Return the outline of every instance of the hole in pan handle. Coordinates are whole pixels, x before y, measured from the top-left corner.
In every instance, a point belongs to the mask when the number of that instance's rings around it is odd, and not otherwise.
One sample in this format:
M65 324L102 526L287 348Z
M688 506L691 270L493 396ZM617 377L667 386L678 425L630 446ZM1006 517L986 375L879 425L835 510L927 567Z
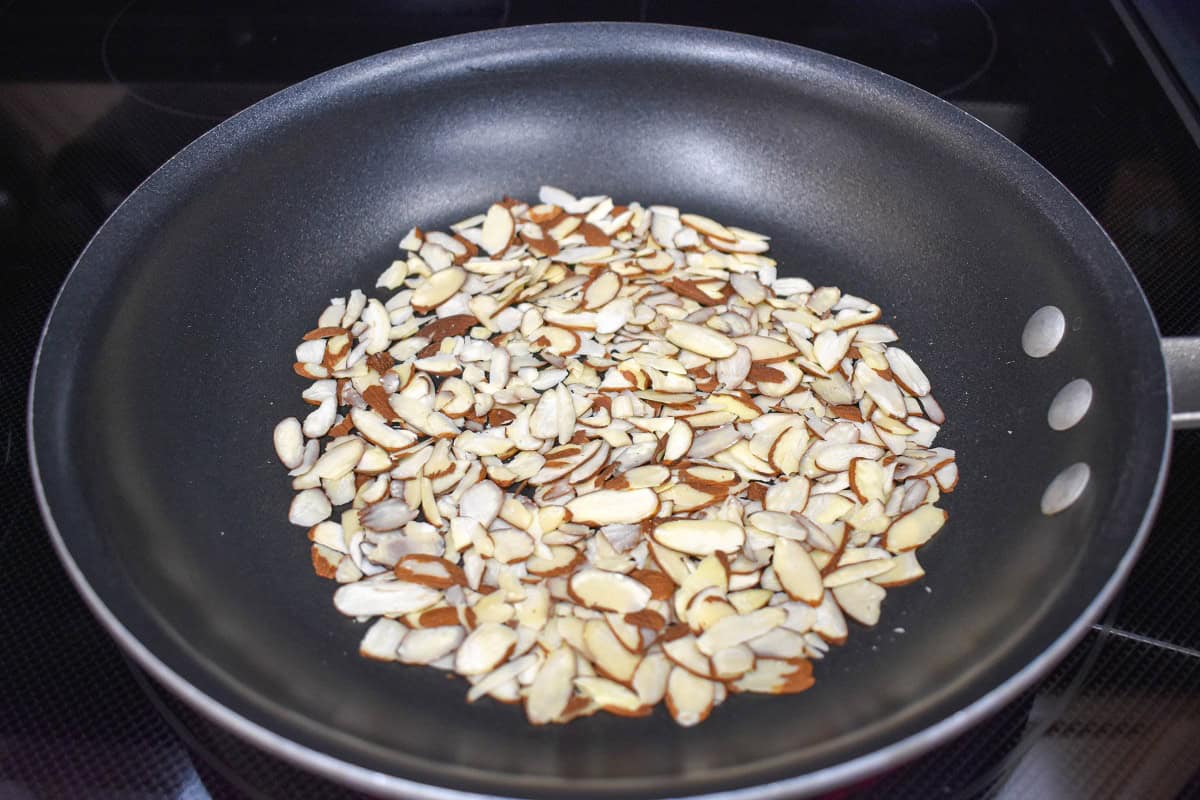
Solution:
M1172 426L1176 429L1200 428L1200 337L1168 337L1163 340L1163 347L1172 399Z

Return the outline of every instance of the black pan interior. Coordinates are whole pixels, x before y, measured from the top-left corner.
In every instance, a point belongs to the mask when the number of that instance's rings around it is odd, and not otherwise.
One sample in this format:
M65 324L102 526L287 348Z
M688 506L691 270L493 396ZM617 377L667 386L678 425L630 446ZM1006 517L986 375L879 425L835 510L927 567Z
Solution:
M34 389L33 445L49 511L71 557L99 600L160 664L255 726L361 767L426 783L503 794L672 795L739 787L829 768L908 738L985 697L1049 648L1086 612L1130 550L1153 498L1164 448L1167 404L1154 324L1119 254L1063 188L997 135L912 88L830 57L754 39L685 29L612 25L522 29L464 37L382 55L301 84L223 125L170 162L123 206L85 253L58 303L44 343ZM698 729L678 730L661 711L642 721L600 716L560 728L531 729L517 707L463 703L464 685L432 671L371 663L355 655L362 628L333 611L330 584L311 575L303 532L286 524L289 486L272 454L270 431L278 418L303 412L290 351L330 297L373 284L409 225L446 225L507 194L531 199L541 183L628 200L675 204L771 235L782 272L876 299L929 376L950 418L938 442L959 450L961 487L946 503L951 523L922 556L929 579L890 594L880 626L852 631L850 642L816 667L817 688L793 698L732 698ZM1052 357L1030 360L1020 349L1021 330L1030 312L1049 303L1064 309L1070 330ZM1038 512L1040 493L1059 469L1079 460L1091 465L1093 481L1076 507L1052 519ZM1058 388L1077 376L1092 381L1096 401L1082 424L1062 434L1048 429L1045 410Z

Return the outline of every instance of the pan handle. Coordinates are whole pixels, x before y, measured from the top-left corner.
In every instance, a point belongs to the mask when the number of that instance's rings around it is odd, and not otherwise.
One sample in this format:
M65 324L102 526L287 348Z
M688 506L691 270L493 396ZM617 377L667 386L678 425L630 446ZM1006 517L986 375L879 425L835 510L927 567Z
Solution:
M1173 404L1172 417L1172 426L1176 429L1200 428L1200 337L1166 337L1163 341L1162 345L1166 363Z

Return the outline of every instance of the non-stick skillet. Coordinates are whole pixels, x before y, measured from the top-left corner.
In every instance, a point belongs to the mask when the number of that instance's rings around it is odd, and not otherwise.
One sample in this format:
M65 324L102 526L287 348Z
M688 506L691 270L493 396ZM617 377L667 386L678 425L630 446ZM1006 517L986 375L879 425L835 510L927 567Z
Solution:
M1020 150L964 113L899 81L832 57L760 39L686 28L596 24L509 29L448 39L383 54L305 81L222 124L167 163L121 206L84 252L56 302L39 353L30 400L30 451L43 512L67 569L98 617L146 670L209 716L275 754L360 788L401 796L523 795L787 797L829 788L914 756L978 721L1026 687L1076 643L1128 574L1160 495L1170 426L1170 399L1158 330L1132 274L1099 226L1064 188ZM355 654L361 629L331 609L331 585L309 573L306 541L285 520L290 491L272 454L270 431L277 418L299 411L289 352L327 298L372 282L412 223L445 225L506 194L533 197L540 183L625 199L671 203L770 234L782 270L876 299L931 378L949 419L939 440L958 450L962 481L947 503L952 522L923 553L927 581L889 594L884 619L818 665L814 690L785 698L735 697L697 729L680 730L661 712L640 721L599 715L564 727L530 729L517 707L463 703L463 685L432 671L369 663ZM1092 388L1065 401L1082 419L1063 431L1048 425L1048 408L1065 385L1082 378ZM1079 498L1060 514L1043 514L1043 493L1063 471ZM1176 342L1181 364L1195 343Z

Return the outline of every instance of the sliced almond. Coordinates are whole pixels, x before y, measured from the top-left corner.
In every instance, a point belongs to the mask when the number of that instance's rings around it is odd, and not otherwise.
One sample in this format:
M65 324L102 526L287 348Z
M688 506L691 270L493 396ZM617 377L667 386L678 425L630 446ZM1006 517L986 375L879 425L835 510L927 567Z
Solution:
M727 336L709 327L681 321L672 321L664 333L667 340L678 347L710 358L721 359L733 356L737 351L737 344Z
M652 533L653 538L662 545L678 552L696 556L705 556L715 552L735 552L745 543L745 530L735 523L719 520L707 519L705 520L673 520L657 524Z
M565 504L573 522L598 527L614 524L626 524L637 523L651 518L658 512L660 501L657 494L652 488L625 490L599 490L578 497Z
M942 528L948 516L945 511L930 505L923 505L895 520L884 535L883 546L894 553L911 550L924 544Z
M570 578L569 585L571 593L585 607L630 614L645 609L652 596L651 589L633 578L623 574L596 569L583 569L573 574Z
M824 594L823 580L819 570L809 554L800 543L789 539L778 539L775 544L772 562L776 576L790 598L814 605L820 603Z

